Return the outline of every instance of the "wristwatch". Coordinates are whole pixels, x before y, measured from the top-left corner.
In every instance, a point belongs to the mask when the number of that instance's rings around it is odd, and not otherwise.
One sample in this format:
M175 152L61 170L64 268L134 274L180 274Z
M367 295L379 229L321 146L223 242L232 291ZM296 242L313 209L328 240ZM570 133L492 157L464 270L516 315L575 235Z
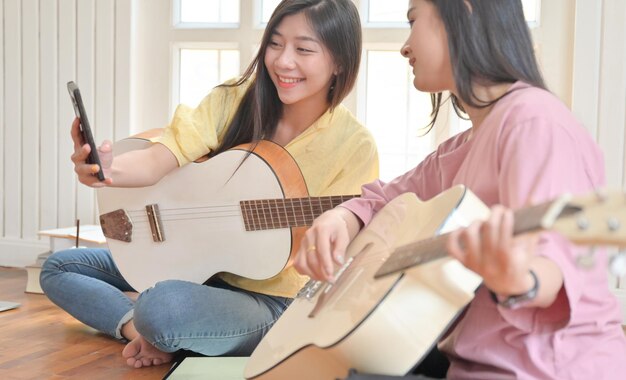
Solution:
M533 278L534 282L533 286L530 290L525 293L516 295L512 295L505 298L500 297L495 293L493 291L489 290L491 297L495 303L503 307L510 309L515 309L532 300L537 297L539 286L539 282L538 278L536 274L533 270L529 270L529 272Z

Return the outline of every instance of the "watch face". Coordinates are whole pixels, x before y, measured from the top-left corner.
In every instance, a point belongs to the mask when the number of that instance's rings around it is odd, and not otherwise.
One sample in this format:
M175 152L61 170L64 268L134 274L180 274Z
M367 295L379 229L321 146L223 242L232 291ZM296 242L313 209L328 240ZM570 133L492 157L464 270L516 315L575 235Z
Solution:
M532 288L527 292L522 294L516 295L512 295L503 299L494 293L490 291L493 300L499 305L506 308L513 309L519 307L528 302L534 299L537 295L539 287L539 281L537 276L534 271L530 270L529 271L534 280L534 284Z

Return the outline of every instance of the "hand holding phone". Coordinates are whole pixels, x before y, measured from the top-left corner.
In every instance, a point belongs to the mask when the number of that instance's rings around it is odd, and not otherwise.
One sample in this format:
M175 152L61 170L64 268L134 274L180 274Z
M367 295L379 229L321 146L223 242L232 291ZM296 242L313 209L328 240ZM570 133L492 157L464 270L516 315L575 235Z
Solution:
M86 161L89 164L97 164L99 168L98 172L95 174L100 181L105 181L105 177L94 140L90 125L87 116L80 91L75 82L69 81L67 86L76 116L80 119L80 130L84 143L89 144L90 148L89 156Z

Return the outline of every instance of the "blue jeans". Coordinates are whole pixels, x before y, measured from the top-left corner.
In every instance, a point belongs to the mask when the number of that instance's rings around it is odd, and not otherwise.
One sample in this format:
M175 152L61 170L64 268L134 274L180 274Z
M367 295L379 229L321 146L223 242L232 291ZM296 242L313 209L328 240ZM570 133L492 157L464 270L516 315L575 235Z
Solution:
M246 291L229 285L219 280L213 280L207 285L175 280L169 280L157 283L154 287L142 292L135 303L122 292L134 291L117 270L108 249L79 248L56 252L47 259L43 266L40 278L42 288L51 301L85 324L119 339L123 339L120 330L125 323L132 319L137 330L146 340L163 352L173 352L183 349L211 356L227 355L232 356L249 356L258 343L291 302L290 298L272 296Z

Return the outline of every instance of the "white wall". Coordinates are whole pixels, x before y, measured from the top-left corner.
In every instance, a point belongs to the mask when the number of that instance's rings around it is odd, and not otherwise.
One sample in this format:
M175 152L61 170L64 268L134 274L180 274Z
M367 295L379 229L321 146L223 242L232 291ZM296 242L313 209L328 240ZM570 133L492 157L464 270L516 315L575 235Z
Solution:
M573 67L572 62L574 42L574 26L575 1L569 0L543 0L541 4L541 19L539 25L532 29L532 34L537 56L548 88L557 95L567 104L571 105L572 85L572 73Z
M2 138L0 146L0 265L25 265L34 262L34 257L47 247L47 242L39 239L36 231L59 226L72 226L78 217L83 224L96 223L94 190L77 185L69 157L73 150L69 134L73 113L66 87L67 81L74 80L79 84L97 140L129 135L130 103L131 1L125 0L3 0L0 9L0 53L3 63L0 79L0 134Z
M622 0L579 0L576 2L573 76L572 83L572 110L594 136L605 153L605 157L608 185L613 188L626 189L626 158L624 154L626 142L626 3ZM626 324L626 278L614 279L616 287L615 291L622 305Z

